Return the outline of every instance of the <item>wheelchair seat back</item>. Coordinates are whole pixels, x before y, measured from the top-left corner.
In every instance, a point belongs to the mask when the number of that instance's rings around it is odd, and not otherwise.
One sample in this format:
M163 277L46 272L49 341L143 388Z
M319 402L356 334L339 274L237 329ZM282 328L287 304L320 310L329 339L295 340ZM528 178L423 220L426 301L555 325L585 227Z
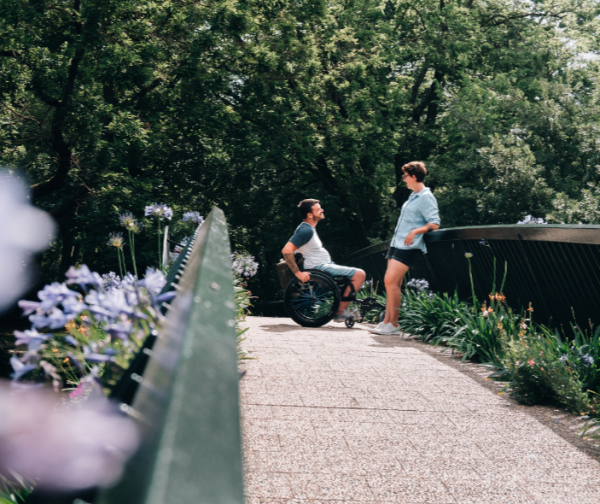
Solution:
M284 291L291 280L295 277L287 264L284 259L280 259L282 260L277 264L277 272L281 287ZM296 263L300 271L304 271L304 259L301 253L296 253L295 256Z

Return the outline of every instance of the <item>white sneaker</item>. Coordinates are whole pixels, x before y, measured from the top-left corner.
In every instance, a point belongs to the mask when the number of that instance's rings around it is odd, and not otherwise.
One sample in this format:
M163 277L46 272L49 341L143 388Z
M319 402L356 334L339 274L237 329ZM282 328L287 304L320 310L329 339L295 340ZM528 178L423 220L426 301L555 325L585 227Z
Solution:
M387 323L382 327L378 330L376 334L383 335L391 335L398 334L400 331L400 326L396 327L391 323Z
M346 319L353 317L353 313L348 310L343 310L343 312L334 316L333 319L334 322L345 322Z
M383 322L380 322L376 327L369 329L369 332L377 334L378 331L385 325L387 325Z

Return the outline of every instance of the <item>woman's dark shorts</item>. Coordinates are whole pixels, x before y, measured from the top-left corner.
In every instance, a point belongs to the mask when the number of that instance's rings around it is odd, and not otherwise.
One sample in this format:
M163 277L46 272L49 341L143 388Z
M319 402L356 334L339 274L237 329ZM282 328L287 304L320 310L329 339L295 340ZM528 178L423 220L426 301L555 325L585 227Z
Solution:
M386 259L393 259L402 263L411 268L415 267L418 263L424 254L420 249L398 249L391 246L386 256Z

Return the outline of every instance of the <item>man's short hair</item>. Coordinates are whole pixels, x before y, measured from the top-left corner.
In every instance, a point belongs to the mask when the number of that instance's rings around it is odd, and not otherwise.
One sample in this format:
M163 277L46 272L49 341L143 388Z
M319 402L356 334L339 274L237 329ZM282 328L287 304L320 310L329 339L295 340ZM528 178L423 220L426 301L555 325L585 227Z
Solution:
M424 162L414 161L406 164L402 167L403 172L411 176L416 176L417 182L423 182L424 178L427 173Z
M306 199L301 201L298 205L301 215L303 220L307 218L307 214L312 212L312 207L316 204L320 203L320 201L315 199Z

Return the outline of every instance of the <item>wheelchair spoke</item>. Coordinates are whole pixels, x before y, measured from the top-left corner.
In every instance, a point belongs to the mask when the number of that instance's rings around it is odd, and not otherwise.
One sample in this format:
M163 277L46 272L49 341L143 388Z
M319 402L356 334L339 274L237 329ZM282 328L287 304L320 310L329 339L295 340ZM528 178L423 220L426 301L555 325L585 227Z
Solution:
M339 303L339 288L332 277L323 273L315 272L307 282L301 282L297 280L293 280L289 285L285 294L286 309L288 313L297 323L310 327L318 327L329 321L333 316L335 310Z

